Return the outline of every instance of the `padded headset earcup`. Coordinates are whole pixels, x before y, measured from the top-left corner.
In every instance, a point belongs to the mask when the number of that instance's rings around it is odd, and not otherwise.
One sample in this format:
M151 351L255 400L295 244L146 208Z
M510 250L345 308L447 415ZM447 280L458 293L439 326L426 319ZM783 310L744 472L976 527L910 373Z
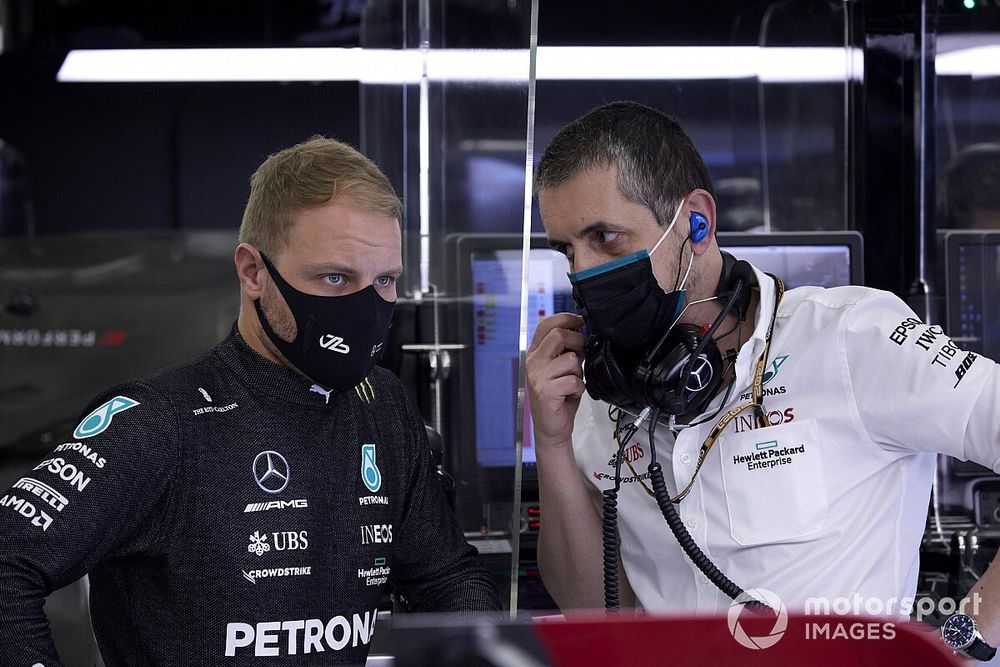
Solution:
M696 211L690 212L690 236L692 243L698 243L705 239L708 234L708 220L704 215Z
M716 392L722 380L723 359L714 340L709 340L697 358L692 359L692 354L701 341L701 328L688 324L678 324L671 332L661 349L662 353L653 358L649 371L637 384L636 391L647 404L659 407L668 414L685 415L699 412Z
M637 406L631 390L631 380L638 360L626 353L616 353L608 341L594 337L587 342L585 352L584 379L588 394L594 399L604 401L627 409Z

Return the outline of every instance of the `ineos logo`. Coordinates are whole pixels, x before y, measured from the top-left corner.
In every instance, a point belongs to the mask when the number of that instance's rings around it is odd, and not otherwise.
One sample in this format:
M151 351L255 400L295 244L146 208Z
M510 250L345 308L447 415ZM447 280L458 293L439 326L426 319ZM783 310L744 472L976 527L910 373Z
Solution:
M705 355L699 355L693 364L691 369L685 386L688 391L697 392L704 390L712 381L714 374L714 370L711 364Z
M320 337L319 341L319 345L325 349L335 352L346 354L350 352L350 347L344 343L344 339L342 337L329 334Z

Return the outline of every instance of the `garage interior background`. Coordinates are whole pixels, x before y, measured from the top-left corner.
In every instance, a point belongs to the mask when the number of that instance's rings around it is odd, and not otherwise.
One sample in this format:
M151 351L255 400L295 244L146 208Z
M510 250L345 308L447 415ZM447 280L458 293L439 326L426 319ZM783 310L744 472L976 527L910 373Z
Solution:
M0 481L5 486L52 447L94 393L109 384L194 355L226 334L235 312L237 286L229 258L253 170L270 153L319 133L360 146L387 171L405 201L406 293L398 308L395 345L383 362L399 373L441 439L441 468L453 479L456 510L515 607L535 609L552 605L537 577L533 551L540 517L529 446L515 489L514 440L525 439L517 408L518 310L497 313L487 327L512 327L487 340L477 337L474 261L505 261L523 242L531 3L526 0L267 0L137 3L120 0L0 0L0 425ZM673 114L688 129L706 158L719 191L721 226L740 245L746 235L768 236L774 243L833 242L846 232L864 239L857 278L905 297L917 313L996 358L996 333L966 334L947 277L966 246L993 253L1000 214L1000 0L725 0L704 6L683 3L544 0L538 3L538 75L533 122L534 161L560 126L606 100L635 99ZM378 49L419 54L422 43L429 52L484 48L509 54L510 69L499 76L487 69L442 78L389 80L366 74L239 80L58 81L69 53L111 49ZM984 567L1000 542L1000 479L984 470L943 460L924 553L921 589L954 596ZM499 463L472 425L499 418L476 402L476 355L491 344L505 349L494 361L512 373L502 419L510 429ZM642 62L625 54L622 67L590 76L583 58L572 72L553 73L559 47L640 47L666 48ZM762 60L758 71L735 70L726 48L795 49L814 68L799 72L792 59ZM55 613L72 626L85 614L78 595ZM984 304L976 316L994 323L1000 315ZM519 303L519 280L501 294ZM556 283L550 307L566 305ZM535 209L529 229L542 232Z

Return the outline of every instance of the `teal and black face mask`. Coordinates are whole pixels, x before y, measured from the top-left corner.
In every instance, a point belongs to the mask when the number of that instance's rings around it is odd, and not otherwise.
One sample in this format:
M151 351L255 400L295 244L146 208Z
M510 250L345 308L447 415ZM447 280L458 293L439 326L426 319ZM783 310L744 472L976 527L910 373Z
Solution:
M686 298L686 290L681 289L665 292L658 283L653 273L649 254L644 250L580 272L570 274L573 298L591 333L625 349L636 349L650 344L670 327L682 311Z
M665 292L658 283L652 269L651 256L671 231L683 206L683 202L678 207L670 224L650 251L643 250L579 272L569 274L575 303L590 329L590 333L624 349L635 349L650 345L673 325L684 308L687 292L684 288L688 272L672 292Z

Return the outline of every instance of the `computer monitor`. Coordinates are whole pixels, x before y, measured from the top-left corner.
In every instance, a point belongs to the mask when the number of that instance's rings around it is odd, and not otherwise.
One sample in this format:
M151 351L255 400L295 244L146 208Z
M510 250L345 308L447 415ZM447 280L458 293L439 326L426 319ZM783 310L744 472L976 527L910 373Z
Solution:
M454 240L458 280L456 286L460 304L459 319L462 339L471 353L462 357L469 362L459 371L465 434L475 434L476 462L480 469L510 469L515 463L516 421L519 362L519 335L522 270L522 237L518 234L479 235L470 233ZM549 249L544 235L532 235L528 261L528 306L527 337L529 344L539 321L554 313L574 310L565 256ZM530 408L525 401L522 460L529 465L535 463Z
M788 289L808 285L830 287L864 284L863 267L863 240L860 232L845 231L841 232L788 232L764 233L720 232L716 235L721 249L729 252L739 259L745 259L763 271L780 276Z
M947 334L963 349L981 354L993 360L1000 358L1000 231L948 231L944 233L947 327Z

